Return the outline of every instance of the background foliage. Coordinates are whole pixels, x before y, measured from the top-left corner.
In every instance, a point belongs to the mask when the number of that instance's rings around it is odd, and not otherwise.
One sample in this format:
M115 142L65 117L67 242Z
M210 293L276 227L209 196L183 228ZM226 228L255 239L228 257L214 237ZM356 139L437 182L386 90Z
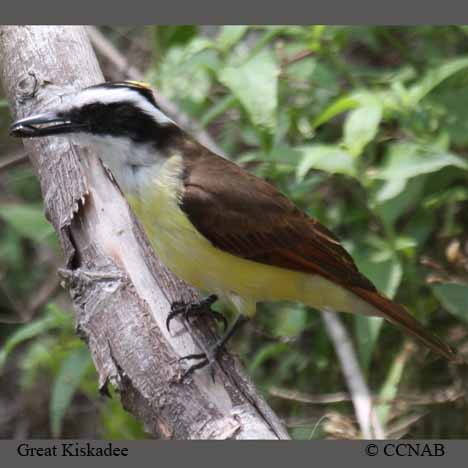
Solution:
M468 29L464 27L344 27L340 26L210 27L183 27L101 28L107 37L127 57L129 64L142 70L150 83L208 131L226 154L251 171L275 183L301 207L333 230L344 242L362 270L383 292L407 305L415 317L467 355L468 351L468 238L466 232L468 224ZM86 347L74 334L70 300L59 287L55 269L62 262L54 233L43 217L38 183L27 164L1 166L21 154L22 148L7 136L10 119L5 101L0 101L0 319L0 437L78 437L137 438L146 437L140 425L121 409L117 395L111 400L97 396L97 378ZM318 314L294 304L262 304L258 318L234 344L259 388L289 426L294 438L359 437L359 433L335 351ZM345 321L388 436L460 438L468 437L466 388L460 371L439 360L380 320L345 315ZM111 63L101 60L108 79L125 78Z

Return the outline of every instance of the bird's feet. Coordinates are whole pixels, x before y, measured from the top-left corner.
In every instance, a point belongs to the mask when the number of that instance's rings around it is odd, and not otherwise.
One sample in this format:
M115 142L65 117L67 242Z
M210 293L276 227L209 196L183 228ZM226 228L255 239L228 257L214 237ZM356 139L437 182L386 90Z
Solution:
M190 360L198 360L199 362L192 365L183 373L182 380L183 380L197 370L208 366L212 380L215 381L214 373L215 365L227 342L235 333L247 320L246 316L239 315L232 326L216 344L206 353L198 353L185 356L179 359L179 361Z
M173 319L178 316L182 316L184 319L188 320L192 317L208 316L218 322L222 322L225 333L228 325L227 319L222 314L211 309L211 305L219 299L216 295L211 295L196 303L190 303L188 304L180 302L174 302L172 305L171 310L166 319L166 326L168 331L170 332L170 324Z
M220 344L219 341L213 348L209 349L207 353L196 353L184 356L179 359L179 362L186 360L200 361L196 363L191 365L183 374L181 379L182 381L185 379L197 370L208 366L212 380L215 381L215 375L214 377L215 368L215 364L217 361L221 352L224 348L224 344Z

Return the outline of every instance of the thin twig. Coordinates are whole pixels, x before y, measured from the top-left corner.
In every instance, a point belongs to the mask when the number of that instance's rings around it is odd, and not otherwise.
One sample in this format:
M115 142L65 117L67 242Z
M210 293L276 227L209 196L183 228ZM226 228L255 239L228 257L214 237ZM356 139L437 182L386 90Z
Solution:
M97 27L93 26L88 26L86 29L92 43L101 56L105 57L114 67L119 74L125 75L126 78L137 81L140 81L144 79L143 73L139 71L136 67L130 65L126 59L114 45L107 39L105 35L101 33Z
M349 394L345 392L341 392L325 394L321 395L312 395L292 390L274 387L269 390L269 394L272 396L283 399L296 402L310 404L324 404L339 403L349 401L351 401L351 398Z
M337 354L341 364L342 370L350 392L358 421L364 438L368 439L372 438L381 439L385 438L384 432L381 426L372 403L372 398L361 371L352 342L345 328L335 312L325 309L322 313L322 317L329 335L333 342Z
M291 336L287 336L273 335L264 331L264 330L259 327L252 325L250 328L253 334L260 337L265 338L265 339L276 343L291 344L297 342L301 338L301 334Z
M286 57L281 61L279 77L282 78L286 75L288 67L303 60L307 58L315 55L315 52L310 50L307 50L299 52L292 57Z
M399 398L389 399L381 398L377 395L372 395L372 400L374 404L389 404L397 406L401 406L405 405L420 406L441 404L455 401L464 397L464 390L453 386L445 388L437 389L423 395L417 394L409 394L397 396ZM318 405L339 403L352 401L351 395L346 392L340 392L315 395L288 389L273 387L268 391L271 396L287 400L301 403Z
M39 309L46 305L59 288L60 284L60 279L57 273L57 268L54 266L44 282L40 285L36 293L27 304L26 310L28 318L28 321L34 316Z
M282 69L293 64L301 61L305 59L314 55L315 55L315 52L311 50L305 50L298 53L292 57L284 60L281 65Z
M388 438L395 439L399 439L406 435L412 425L418 421L426 415L426 412L421 414L414 414L403 418L394 424L387 427L387 434Z
M18 154L11 157L4 158L4 160L0 162L0 174L15 167L25 164L29 163L28 155L23 153L19 154Z

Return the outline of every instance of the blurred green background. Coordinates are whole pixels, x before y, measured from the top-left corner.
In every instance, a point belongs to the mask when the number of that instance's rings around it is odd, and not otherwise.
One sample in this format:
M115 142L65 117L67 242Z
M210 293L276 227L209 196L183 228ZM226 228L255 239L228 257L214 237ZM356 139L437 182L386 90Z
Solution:
M101 27L100 32L128 60L123 69L98 53L106 79L126 79L130 68L141 71L148 81L207 131L227 155L249 170L273 182L307 212L320 220L340 237L360 267L384 293L402 303L428 327L467 356L468 345L468 26L374 27L316 26L223 27L157 26L151 27ZM122 409L116 394L111 400L97 395L97 378L87 348L74 334L72 307L67 293L59 287L56 269L63 263L55 234L44 218L39 187L20 144L7 136L11 120L5 99L0 100L0 438L74 437L131 439L147 437L140 424ZM257 318L231 345L242 358L259 389L285 421L293 438L359 437L359 430L336 353L319 315L295 304L261 304ZM435 357L381 320L341 315L350 335L387 436L417 438L466 438L468 434L468 404L461 371Z

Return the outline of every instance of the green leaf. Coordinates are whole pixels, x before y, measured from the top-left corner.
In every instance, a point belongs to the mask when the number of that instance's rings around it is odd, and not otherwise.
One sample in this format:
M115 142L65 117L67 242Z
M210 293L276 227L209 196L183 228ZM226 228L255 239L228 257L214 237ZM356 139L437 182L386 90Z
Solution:
M28 340L44 333L54 328L60 327L66 320L66 315L53 306L49 306L49 310L45 316L25 325L21 325L12 335L7 338L5 343L0 351L0 373L4 365L9 354L20 344Z
M205 127L215 119L226 112L230 108L237 104L237 99L232 95L228 95L217 101L208 111L207 111L205 115L201 117L200 122L201 126Z
M209 93L211 82L211 75L209 70L218 68L219 61L214 50L212 41L206 38L196 37L183 46L174 47L170 48L168 52L160 64L157 71L153 70L147 77L150 82L154 81L158 86L163 94L172 99L193 101L195 103L200 103L204 101Z
M397 255L392 255L385 260L377 261L373 261L372 257L365 260L361 258L359 264L359 268L376 286L378 290L383 292L388 297L393 298L395 295L400 284L403 273L403 269Z
M398 387L402 377L404 368L406 361L405 359L394 359L393 363L379 394L380 399L389 401L394 400L397 395ZM376 410L380 420L384 426L387 422L391 406L387 404L382 404L377 406Z
M296 174L297 180L301 181L311 169L321 170L330 173L339 173L355 177L356 173L355 162L353 158L350 154L335 146L329 145L312 145L297 148L302 154L302 158L297 167Z
M433 216L432 210L421 210L414 214L404 228L402 232L403 235L412 240L415 245L414 249L416 250L423 246L433 231L438 222L437 218Z
M288 146L276 146L269 152L260 157L266 161L272 161L285 164L291 165L291 167L295 169L303 156L303 154L301 150L297 148L293 148Z
M423 174L433 173L442 169L448 166L453 166L461 169L468 170L468 163L458 156L451 153L440 151L424 149L415 145L400 143L391 147L384 166L381 170L377 171L374 177L387 180L396 179L408 179Z
M360 271L372 281L378 289L391 298L394 296L400 284L403 272L401 264L396 255L390 252L383 256L380 251L372 253L364 249L353 251L353 257ZM355 328L357 337L358 349L362 364L366 369L369 364L372 354L376 344L383 321L383 319L376 317L355 316Z
M278 77L279 69L274 57L270 51L263 50L246 62L238 66L229 66L220 70L218 77L221 82L233 92L247 112L254 125L266 129L272 133L276 127L277 93Z
M468 285L456 283L440 283L436 284L432 284L431 287L435 295L444 307L450 312L460 318L468 322Z
M282 336L296 336L303 332L307 324L308 312L301 307L289 305L284 305L274 312L278 318L274 331L275 335Z
M419 83L411 87L408 93L409 97L409 104L413 106L417 104L422 99L427 95L437 86L445 80L456 73L468 67L468 58L457 58L445 63L445 64L438 66L429 71Z
M249 373L252 373L260 366L266 361L275 357L283 353L288 351L289 347L286 343L281 343L271 343L264 346L256 353L249 365Z
M4 204L0 205L0 217L5 221L23 237L27 238L36 242L43 242L48 238L52 238L54 230L52 226L48 223L40 206L20 204L13 204Z
M102 431L100 435L103 440L139 440L148 438L148 434L144 431L143 424L139 421L131 414L124 409L117 393L110 387L111 398L107 398L100 406L99 411L102 424Z
M229 25L221 27L221 31L217 37L217 46L223 51L227 51L239 42L247 31L249 26L243 25Z
M357 156L361 154L366 145L374 139L377 133L382 117L382 109L380 105L376 103L374 104L360 107L351 111L347 116L344 126L344 144L353 156Z
M183 45L190 41L197 33L198 26L194 25L159 25L154 27L155 51L164 51L178 45Z
M42 374L53 368L57 358L59 360L60 351L58 349L59 333L42 334L29 342L21 351L21 355L17 363L20 373L20 384L22 389L29 391L35 389L38 380Z
M88 350L84 345L78 349L73 350L63 362L53 385L52 393L49 410L50 420L51 424L52 436L56 438L60 436L62 428L62 424L65 413L81 381L87 370L91 367L92 361Z
M468 119L466 119L466 110L468 106L468 88L464 85L458 89L453 86L447 85L442 87L435 92L431 94L431 105L443 110L443 115L440 124L449 134L451 143L455 146L459 146L464 147L468 146Z
M373 208L379 215L387 226L391 226L399 217L419 203L423 194L426 178L426 176L414 177L411 181L402 178L398 179L392 179L387 182L377 194L373 203L371 204Z
M358 348L358 353L360 357L362 368L368 369L371 359L373 351L377 342L381 327L383 323L383 318L379 317L369 317L362 315L355 315L354 318L355 330Z
M393 199L402 193L406 186L408 180L400 178L396 178L385 181L381 188L378 191L375 196L375 203L380 204Z
M349 110L353 109L359 106L359 101L354 97L350 96L346 96L338 99L331 104L312 121L312 127L315 128L327 122L337 115Z

